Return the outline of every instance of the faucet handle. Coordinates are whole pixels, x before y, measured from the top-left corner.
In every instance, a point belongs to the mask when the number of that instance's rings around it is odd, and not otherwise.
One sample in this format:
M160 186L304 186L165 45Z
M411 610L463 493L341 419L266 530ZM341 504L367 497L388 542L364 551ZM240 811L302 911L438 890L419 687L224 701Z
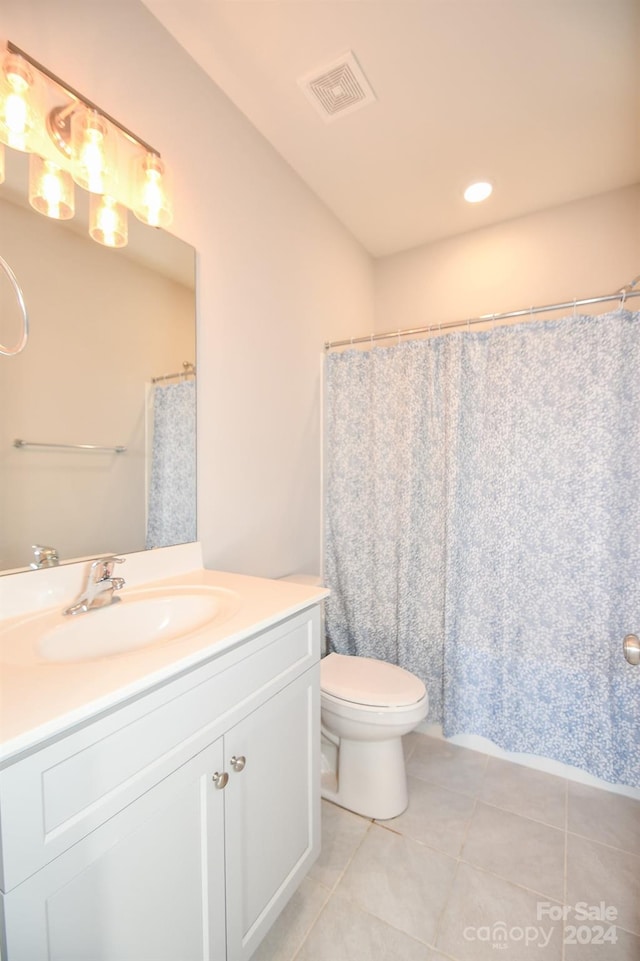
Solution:
M113 570L116 563L124 563L127 559L112 555L101 558L99 558L92 562L90 569L92 580L97 583L97 582L108 579L112 577Z
M59 562L59 557L56 548L48 546L40 545L32 545L32 549L34 553L34 561L30 564L31 569L39 569L45 567L50 567L57 566Z

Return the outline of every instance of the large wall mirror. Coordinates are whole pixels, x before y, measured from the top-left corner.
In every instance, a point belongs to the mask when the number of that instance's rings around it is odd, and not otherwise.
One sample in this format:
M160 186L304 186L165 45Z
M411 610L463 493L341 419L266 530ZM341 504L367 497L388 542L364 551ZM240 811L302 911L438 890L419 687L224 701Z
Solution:
M143 225L129 215L129 246L115 251L90 240L87 230L88 195L77 190L75 219L65 222L51 220L32 210L27 203L28 157L7 150L7 177L0 189L0 254L11 266L23 289L31 326L29 341L21 355L0 358L0 571L28 568L33 560L32 544L53 546L62 561L109 552L122 553L195 540L195 376L182 366L195 364L195 258L193 249L169 234ZM5 277L0 278L0 343L15 343L20 319L14 293Z

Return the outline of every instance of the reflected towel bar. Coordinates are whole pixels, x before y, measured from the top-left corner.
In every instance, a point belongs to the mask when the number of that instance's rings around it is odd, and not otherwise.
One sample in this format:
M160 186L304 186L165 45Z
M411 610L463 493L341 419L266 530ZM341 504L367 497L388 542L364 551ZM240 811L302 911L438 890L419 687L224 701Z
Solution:
M127 451L126 446L104 446L76 444L42 443L25 441L21 439L15 439L13 445L16 448L22 449L27 447L32 448L50 448L72 450L78 450L98 452L108 452L120 454Z
M154 377L151 378L151 384L155 384L161 382L172 379L179 378L183 379L189 376L196 376L196 368L193 363L184 361L183 364L183 370L179 372L176 372Z

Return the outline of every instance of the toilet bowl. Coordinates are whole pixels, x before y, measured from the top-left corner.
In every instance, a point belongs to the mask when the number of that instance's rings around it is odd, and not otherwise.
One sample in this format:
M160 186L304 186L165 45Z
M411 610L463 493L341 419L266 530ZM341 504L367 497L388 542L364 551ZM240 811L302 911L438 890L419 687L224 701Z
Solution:
M321 660L322 796L347 809L367 817L382 820L396 817L407 808L408 797L402 737L414 729L426 716L428 709L428 697L423 682L411 673L395 665L371 658L332 653Z

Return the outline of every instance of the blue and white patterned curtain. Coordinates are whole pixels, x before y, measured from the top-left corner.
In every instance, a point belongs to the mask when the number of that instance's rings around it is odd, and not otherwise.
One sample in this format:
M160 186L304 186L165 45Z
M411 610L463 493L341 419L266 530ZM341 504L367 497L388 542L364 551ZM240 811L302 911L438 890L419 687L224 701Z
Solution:
M330 354L326 362L326 580L333 593L327 605L327 632L332 649L382 658L406 667L424 680L430 696L430 720L442 722L446 736L467 732L487 737L505 749L550 757L577 766L611 782L640 786L640 670L623 660L622 637L640 630L640 313L619 311L596 318L583 316L445 336L386 348Z
M196 386L193 380L176 384L156 385L153 390L153 440L148 509L147 548L154 548L196 541Z

